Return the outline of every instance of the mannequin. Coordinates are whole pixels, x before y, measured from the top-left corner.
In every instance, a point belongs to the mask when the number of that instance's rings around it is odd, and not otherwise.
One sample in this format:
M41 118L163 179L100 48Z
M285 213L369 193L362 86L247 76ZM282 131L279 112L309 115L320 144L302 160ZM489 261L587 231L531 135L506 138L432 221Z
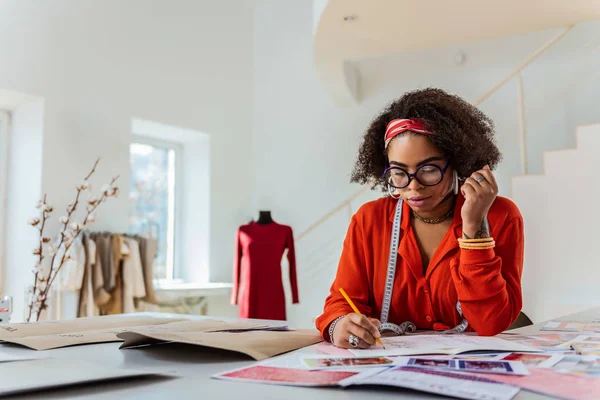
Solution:
M286 302L282 278L281 265L282 258L286 252L289 266L289 277L293 305L299 302L296 272L296 266L294 240L292 228L274 221L270 211L260 210L257 221L238 227L232 276L233 286L231 296L231 304L238 305L238 317L243 318L250 318L274 320L286 320Z
M270 211L259 211L259 216L257 222L257 223L261 225L265 225L271 223L275 222L274 221L272 218L271 213Z

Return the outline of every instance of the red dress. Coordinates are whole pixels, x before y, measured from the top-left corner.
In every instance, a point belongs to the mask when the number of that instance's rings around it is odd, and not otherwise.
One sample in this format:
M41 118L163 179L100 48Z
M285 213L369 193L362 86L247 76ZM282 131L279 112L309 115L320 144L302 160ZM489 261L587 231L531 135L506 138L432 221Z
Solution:
M232 305L239 304L239 317L278 320L286 320L285 295L282 281L281 262L284 251L288 248L289 274L292 292L292 299L294 304L299 303L296 275L295 255L293 233L291 227L274 222L263 225L254 222L241 226L238 230L233 272L233 287L231 301Z

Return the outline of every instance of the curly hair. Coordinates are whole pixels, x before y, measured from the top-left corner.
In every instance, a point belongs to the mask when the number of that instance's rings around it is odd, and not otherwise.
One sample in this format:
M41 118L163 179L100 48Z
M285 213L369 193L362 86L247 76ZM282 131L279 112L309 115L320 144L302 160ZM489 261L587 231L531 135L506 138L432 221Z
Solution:
M487 164L493 170L501 159L501 154L495 143L493 121L474 106L457 96L435 88L424 89L408 92L385 108L381 114L374 119L364 135L350 181L362 184L370 183L374 189L379 186L386 190L385 182L382 178L383 172L389 164L384 144L384 137L387 124L394 119L422 119L435 134L428 137L448 159L460 177L467 177Z

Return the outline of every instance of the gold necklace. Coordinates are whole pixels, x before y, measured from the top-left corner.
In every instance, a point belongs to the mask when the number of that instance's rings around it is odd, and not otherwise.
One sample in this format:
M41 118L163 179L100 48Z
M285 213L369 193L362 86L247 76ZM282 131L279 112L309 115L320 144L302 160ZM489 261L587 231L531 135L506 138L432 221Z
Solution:
M454 211L454 207L453 207L445 214L439 217L435 218L425 218L419 215L413 210L412 209L412 214L418 219L423 222L427 224L438 224L444 221L453 215Z

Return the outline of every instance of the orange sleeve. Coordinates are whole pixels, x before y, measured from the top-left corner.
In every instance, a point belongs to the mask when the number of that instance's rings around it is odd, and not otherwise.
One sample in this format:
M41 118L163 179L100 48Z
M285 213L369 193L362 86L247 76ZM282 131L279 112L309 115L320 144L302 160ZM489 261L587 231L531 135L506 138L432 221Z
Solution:
M238 298L239 282L241 263L242 252L240 240L240 229L238 229L236 236L236 240L234 254L234 258L232 276L232 284L233 284L230 301L232 305L238 305Z
M507 223L500 233L494 249L482 250L460 250L460 261L452 264L451 272L463 313L469 324L479 335L490 336L495 335L507 329L518 316L522 306L521 278L523 266L524 248L524 239L523 220L520 215Z
M350 224L344 243L342 252L337 271L336 277L330 289L330 293L325 302L323 313L316 319L316 326L324 339L330 341L328 330L331 322L339 316L345 315L354 312L339 291L340 287L344 289L362 314L370 316L371 308L368 304L369 301L370 287L366 269L366 263L363 246L365 245L361 228L354 215Z

